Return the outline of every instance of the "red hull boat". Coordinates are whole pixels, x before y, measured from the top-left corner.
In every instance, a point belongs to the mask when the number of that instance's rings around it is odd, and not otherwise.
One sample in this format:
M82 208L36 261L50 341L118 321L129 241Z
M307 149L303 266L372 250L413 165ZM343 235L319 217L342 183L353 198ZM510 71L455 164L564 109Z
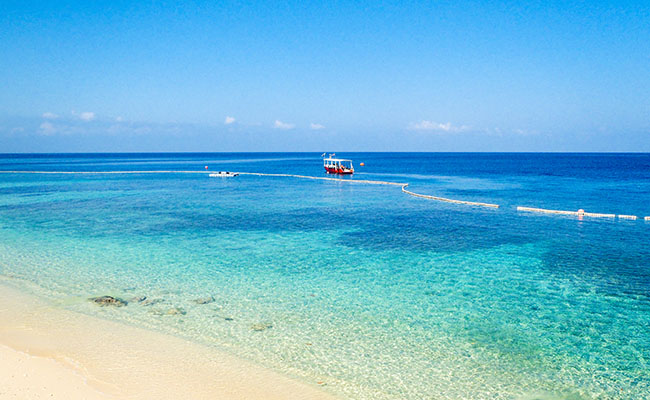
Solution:
M324 167L327 173L334 174L354 174L354 168L351 160L342 159L338 159L332 158L331 154L329 158L324 159Z

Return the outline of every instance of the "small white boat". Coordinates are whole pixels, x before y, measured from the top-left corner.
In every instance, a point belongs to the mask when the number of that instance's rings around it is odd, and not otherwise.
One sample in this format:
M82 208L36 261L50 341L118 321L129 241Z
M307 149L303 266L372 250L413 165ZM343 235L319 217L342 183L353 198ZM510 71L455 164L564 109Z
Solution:
M219 172L214 172L209 174L209 177L235 177L239 175L240 174L232 172L224 171L217 171Z

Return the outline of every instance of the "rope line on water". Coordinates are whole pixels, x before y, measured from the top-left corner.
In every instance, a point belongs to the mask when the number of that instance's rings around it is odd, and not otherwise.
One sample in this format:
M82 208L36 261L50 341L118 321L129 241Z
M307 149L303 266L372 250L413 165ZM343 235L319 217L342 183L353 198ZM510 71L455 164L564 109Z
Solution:
M406 189L410 184L404 183L384 181L366 180L347 179L327 177L320 177L291 174L258 173L252 172L234 172L240 175L277 177L288 177L304 179L321 180L354 183L384 185L401 186L402 192L415 197L456 204L493 208L499 208L500 206L496 204L451 199L442 197L416 193ZM79 174L91 175L112 174L209 174L214 171L179 170L171 170L135 171L131 170L123 171L30 171L2 170L0 173L5 174ZM618 214L592 213L581 210L575 211L556 210L521 206L517 206L515 210L519 211L560 215L568 215L581 217L604 218L615 218L629 220L636 220L641 218L634 215ZM650 215L643 218L646 221L650 221Z
M248 172L232 172L241 175L277 177L288 177L304 179L321 180L354 183L384 185L401 186L401 190L405 193L411 196L450 203L493 208L498 208L500 205L486 203L458 200L416 193L406 190L408 183L403 183L386 181L347 179L327 177L319 177L302 175L290 174L262 173ZM89 175L110 174L153 174L161 173L204 174L209 174L213 171L184 171L162 170L156 171L0 171L0 173L33 174L85 174Z
M540 213L562 215L568 215L582 217L605 218L616 218L628 220L636 220L639 218L634 215L618 214L620 215L613 214L595 213L585 212L584 210L572 211L557 210L547 209L528 207L518 206L517 211L531 212ZM650 216L645 218L646 221L650 221Z
M494 208L499 208L499 205L495 204L478 202L467 201L451 199L436 196L426 195L416 193L406 190L406 188L410 184L404 184L401 189L405 193L412 196L450 203L467 205Z
M408 184L385 181L364 180L350 179L335 178L327 177L318 177L301 175L287 174L276 174L264 173L242 172L234 172L241 175L267 176L272 177L291 177L305 179L322 180L337 181L341 182L358 183L372 184L385 185L395 185L397 186L408 185Z
M591 217L610 218L614 218L617 216L614 214L592 213L585 212L580 210L576 211L555 210L538 208L517 206L517 211L535 212L540 213L556 214L565 215L584 216Z
M189 171L183 170L177 171L173 170L131 171L62 171L8 171L2 170L0 173L11 174L92 174L152 174L165 173L198 174L207 174L213 171Z

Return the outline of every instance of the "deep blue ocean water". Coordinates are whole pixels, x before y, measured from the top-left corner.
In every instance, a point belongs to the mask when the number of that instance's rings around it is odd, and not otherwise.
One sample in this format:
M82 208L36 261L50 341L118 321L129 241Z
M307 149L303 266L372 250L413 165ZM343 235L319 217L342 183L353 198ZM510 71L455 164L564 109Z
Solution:
M394 186L241 175L235 178L211 178L203 174L56 175L0 174L0 275L3 281L49 299L60 307L169 333L225 350L310 382L325 382L329 390L354 399L491 398L650 399L650 222L642 219L650 214L650 154L345 153L337 155L354 160L357 172L352 178L410 183L409 189L418 193L499 204L498 210L451 204L408 196ZM299 153L0 155L0 170L67 171L170 170L221 170L325 176L319 154ZM637 215L640 220L595 219L516 212L516 206ZM132 299L144 296L154 304L132 301L126 308L97 307L86 298L106 294ZM196 298L213 297L215 302L196 304Z

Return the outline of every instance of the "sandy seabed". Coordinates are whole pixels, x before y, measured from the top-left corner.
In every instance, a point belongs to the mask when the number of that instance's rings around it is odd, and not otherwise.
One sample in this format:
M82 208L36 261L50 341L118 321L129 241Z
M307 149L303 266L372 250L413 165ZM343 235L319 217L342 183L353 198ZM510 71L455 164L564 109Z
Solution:
M0 284L0 398L35 399L178 399L182 398L201 399L331 399L336 398L316 385L301 382L216 349L193 343L171 336L77 313L56 307L7 285Z

